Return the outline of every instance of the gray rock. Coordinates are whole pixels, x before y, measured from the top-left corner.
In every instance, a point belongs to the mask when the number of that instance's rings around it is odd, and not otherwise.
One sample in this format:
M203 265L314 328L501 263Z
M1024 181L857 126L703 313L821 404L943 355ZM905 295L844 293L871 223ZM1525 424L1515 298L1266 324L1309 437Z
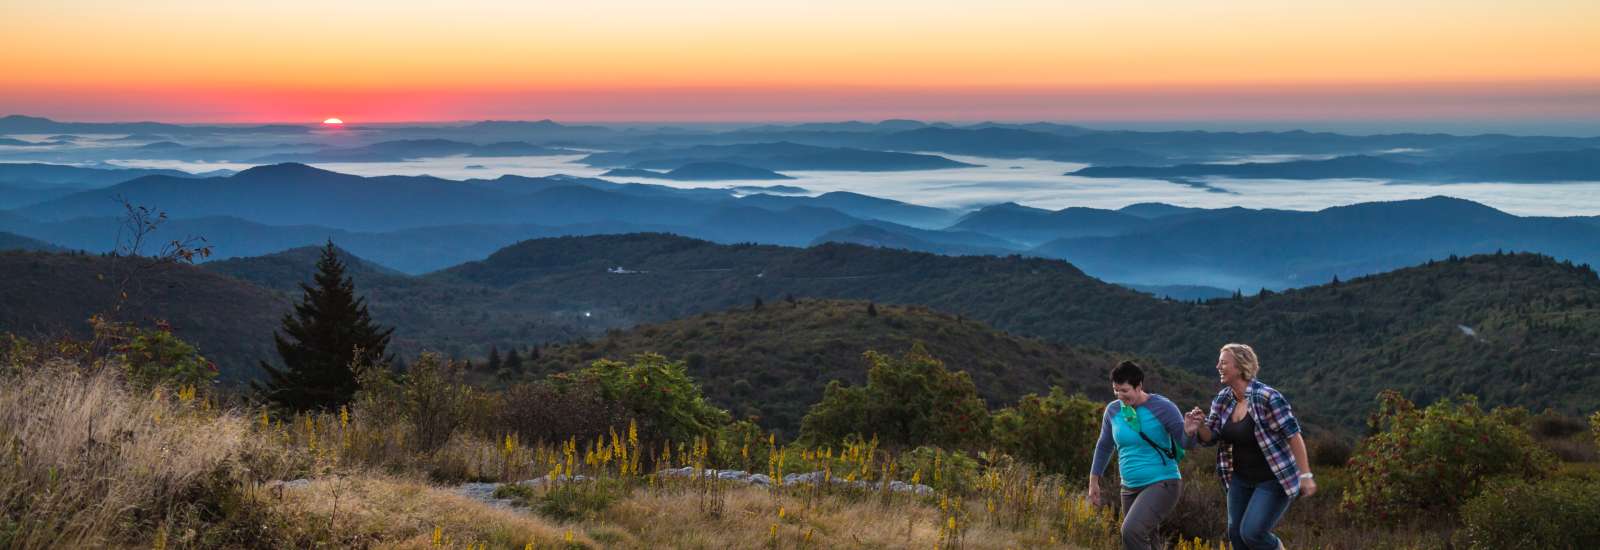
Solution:
M754 485L767 486L771 486L773 483L771 478L764 474L753 474L746 481Z
M808 484L819 483L824 477L823 472L819 471L814 472L789 474L783 477L785 485L798 484Z
M309 479L296 479L288 481L275 480L266 483L263 487L269 489L277 488L292 489L297 489L307 487L312 483Z
M496 483L465 483L457 487L457 492L466 496L480 500L491 500L493 494L500 484Z

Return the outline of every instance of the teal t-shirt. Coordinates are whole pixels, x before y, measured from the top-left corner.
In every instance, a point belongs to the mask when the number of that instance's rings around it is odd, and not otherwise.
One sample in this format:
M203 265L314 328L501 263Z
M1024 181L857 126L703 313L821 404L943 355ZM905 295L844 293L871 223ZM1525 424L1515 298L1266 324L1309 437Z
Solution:
M1120 412L1111 416L1112 433L1118 452L1118 466L1123 486L1135 488L1170 479L1180 479L1181 475L1176 460L1167 458L1146 442L1123 417ZM1135 408L1140 426L1147 437L1158 445L1171 445L1172 439L1154 412L1143 404Z

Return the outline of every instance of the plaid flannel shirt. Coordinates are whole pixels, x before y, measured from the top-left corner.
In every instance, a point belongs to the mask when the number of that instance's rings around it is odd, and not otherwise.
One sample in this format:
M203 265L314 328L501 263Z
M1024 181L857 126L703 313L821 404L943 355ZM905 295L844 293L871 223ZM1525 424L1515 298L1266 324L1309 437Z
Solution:
M1300 488L1299 471L1288 440L1301 431L1288 402L1279 392L1257 380L1252 380L1246 392L1249 413L1255 420L1254 434L1270 468L1289 497L1297 496ZM1218 444L1224 420L1230 415L1237 401L1231 388L1224 387L1215 397L1205 424L1214 436L1207 446ZM1223 491L1227 490L1233 474L1233 445L1222 443L1217 451L1218 473L1222 481Z

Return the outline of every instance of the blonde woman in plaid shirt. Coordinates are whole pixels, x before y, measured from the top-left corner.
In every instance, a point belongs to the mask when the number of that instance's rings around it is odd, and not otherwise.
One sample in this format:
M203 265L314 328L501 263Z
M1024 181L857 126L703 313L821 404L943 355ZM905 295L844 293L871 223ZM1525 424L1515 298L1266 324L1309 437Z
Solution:
M1255 352L1247 345L1231 343L1222 347L1216 367L1224 387L1214 399L1209 414L1196 408L1185 416L1185 431L1203 445L1218 445L1218 473L1227 492L1228 510L1228 536L1235 549L1268 550L1282 548L1282 542L1272 532L1296 496L1312 496L1317 490L1300 429L1287 400L1277 391L1257 380L1260 365Z

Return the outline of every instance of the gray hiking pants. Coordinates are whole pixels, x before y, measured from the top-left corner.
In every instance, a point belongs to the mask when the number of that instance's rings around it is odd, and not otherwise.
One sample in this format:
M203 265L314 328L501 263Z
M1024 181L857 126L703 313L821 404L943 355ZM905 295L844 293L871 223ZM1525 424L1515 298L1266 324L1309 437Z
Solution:
M1182 491L1182 479L1169 479L1136 488L1123 487L1120 494L1122 511L1124 517L1121 527L1121 532L1124 548L1130 550L1151 550L1163 547L1158 531L1160 523L1175 509Z

